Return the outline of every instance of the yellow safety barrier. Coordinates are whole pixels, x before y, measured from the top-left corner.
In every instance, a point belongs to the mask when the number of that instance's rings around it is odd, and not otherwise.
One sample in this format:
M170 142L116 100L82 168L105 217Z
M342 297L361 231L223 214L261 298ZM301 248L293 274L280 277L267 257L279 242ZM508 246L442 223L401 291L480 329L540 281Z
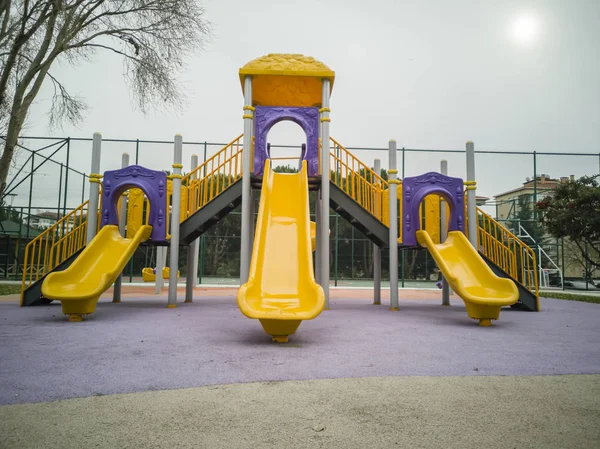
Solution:
M538 298L538 309L539 307L538 269L535 252L529 246L489 215L477 207L478 231L478 247L479 251L516 281L522 285Z
M86 245L87 231L87 208L90 201L86 201L63 217L54 224L28 243L25 248L21 290L21 303L23 299L23 291L39 280ZM98 211L98 230L100 226L100 215Z
M186 189L187 197L184 202L184 196L182 193L182 204L185 204L185 214L182 213L182 221L193 214L228 188L241 178L242 174L242 167L243 133L218 152L189 173L184 176L182 180L182 192Z

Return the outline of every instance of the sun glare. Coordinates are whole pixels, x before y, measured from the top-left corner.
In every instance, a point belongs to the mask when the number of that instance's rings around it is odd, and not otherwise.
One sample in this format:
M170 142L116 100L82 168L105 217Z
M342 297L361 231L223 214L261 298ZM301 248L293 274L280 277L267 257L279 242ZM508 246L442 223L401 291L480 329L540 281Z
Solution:
M529 15L521 15L513 21L511 29L511 37L517 42L523 44L529 44L535 41L539 32L539 22L536 17Z

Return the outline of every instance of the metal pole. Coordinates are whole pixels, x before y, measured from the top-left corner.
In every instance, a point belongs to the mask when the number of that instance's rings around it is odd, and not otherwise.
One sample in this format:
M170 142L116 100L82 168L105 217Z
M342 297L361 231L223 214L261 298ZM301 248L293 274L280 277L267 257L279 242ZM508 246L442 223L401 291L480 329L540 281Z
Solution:
M405 286L405 259L406 251L402 249L401 256L401 287L404 288ZM402 147L402 179L404 179L405 175L405 147Z
M446 210L446 203L442 198L440 201L440 224L441 230L440 235L441 239L440 242L443 243L447 239L448 233ZM442 305L446 306L450 306L450 292L449 285L446 278L442 274ZM447 161L442 159L441 164L441 175L448 175Z
M127 221L127 197L124 193L121 197L121 203L119 213L119 229L121 236L125 236L125 229ZM122 281L122 273L120 273L116 280L114 284L113 293L113 303L121 303ZM129 163L129 153L122 153L122 168L128 167Z
M315 274L315 279L316 283L320 285L321 269L320 270L321 262L321 249L322 251L321 236L320 224L321 220L320 218L321 210L321 201L319 197L319 192L317 192L317 195L315 207L316 238L315 259L315 264L314 268Z
M81 199L81 203L83 203L85 199L85 185L86 177L85 173L83 174L82 175L82 186Z
M190 304L193 300L193 290L196 285L198 265L199 245L199 238L197 238L188 246L187 261L186 287L185 302ZM191 164L192 170L198 166L198 155L192 153L191 160ZM192 176L192 180L197 180L197 171Z
M564 292L565 288L564 282L564 278L565 268L564 270L565 264L564 244L564 238L565 237L561 238L561 268L562 274L561 278L562 284L562 289Z
M534 183L534 187L533 202L534 206L533 208L534 216L534 220L537 220L537 209L535 206L537 203L537 156L536 151L533 151L533 159L534 179L533 177Z
M330 82L327 78L322 80L322 101L321 116L320 120L321 124L321 165L322 169L321 178L321 200L320 221L319 226L321 234L320 269L320 283L323 289L325 298L325 309L329 309L330 305L329 300L329 288L330 268L329 259L330 253L329 226L330 192L330 131L329 127L330 123Z
M63 212L63 216L66 215L67 202L68 196L68 183L69 173L70 151L70 136L67 140L66 161L66 169L65 178L64 191Z
M373 267L374 289L374 305L381 305L381 250L379 246L373 243ZM381 186L377 183L378 187L375 193L374 204L374 210L376 217L380 218L381 210L381 205L380 203L381 199L380 190ZM374 159L374 170L377 175L381 175L381 163L380 159ZM336 240L336 251L337 249L337 238ZM336 252L336 258L337 256L337 250Z
M335 284L334 284L337 288L338 282L338 261L339 253L338 249L339 241L339 232L338 221L339 216L336 212L335 219L335 228L336 226L335 235L335 259L334 263L335 267L334 266L335 275L334 273L335 279Z
M155 283L155 295L159 295L164 284L164 280L162 274L163 269L166 265L167 247L162 246L157 248L156 252Z
M182 135L176 134L174 141L174 158L172 180L172 206L171 210L170 231L171 236L170 243L170 267L168 293L168 308L175 308L177 305L177 282L179 251L180 204L181 196L182 148Z
M57 222L60 218L61 205L62 181L63 169L63 165L64 164L60 163L59 182L58 202L57 213Z
M241 230L240 259L240 284L246 283L248 279L251 255L251 248L250 244L251 240L252 210L251 199L251 154L253 122L252 91L252 77L246 76L244 80L244 112L243 116L244 124L244 139L242 161L242 197Z
M467 183L467 208L468 234L469 240L474 248L477 250L477 226L476 203L475 165L474 143L469 140L466 144L466 168L468 185Z
M89 244L96 234L98 214L99 189L99 185L101 181L100 167L101 155L101 145L102 137L100 133L94 133L93 137L92 150L91 173L90 171L89 178L90 186L89 193L87 238L86 243Z
M396 140L389 140L389 169L388 173L389 191L389 250L390 294L390 310L398 310L399 306L398 291L398 221L397 198L397 185L399 182L397 179L397 159L396 155L397 151Z
M136 139L135 159L135 165L138 165L139 163L139 139Z
M34 170L35 172L34 161L35 153L32 153L31 162L30 186L29 192L28 203L28 214L27 225L26 238L29 242L30 232L31 211L32 199L33 186Z

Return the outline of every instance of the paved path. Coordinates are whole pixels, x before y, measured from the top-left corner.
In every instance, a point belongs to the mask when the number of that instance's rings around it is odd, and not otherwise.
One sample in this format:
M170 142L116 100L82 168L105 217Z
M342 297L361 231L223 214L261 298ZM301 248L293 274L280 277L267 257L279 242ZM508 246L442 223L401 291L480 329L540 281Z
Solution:
M0 408L0 447L14 449L31 448L58 449L107 448L149 449L160 448L184 448L289 449L333 448L352 449L377 448L512 449L516 448L565 449L597 449L600 445L600 375L590 376L483 377L400 377L243 384L76 399L52 403L15 405Z

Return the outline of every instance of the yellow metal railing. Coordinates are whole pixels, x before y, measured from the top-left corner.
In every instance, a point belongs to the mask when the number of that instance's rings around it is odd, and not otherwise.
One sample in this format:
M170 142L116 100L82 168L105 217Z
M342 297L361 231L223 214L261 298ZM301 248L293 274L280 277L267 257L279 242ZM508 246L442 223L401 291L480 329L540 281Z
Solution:
M478 233L478 247L479 251L505 272L513 279L522 285L538 297L538 270L535 252L526 244L492 217L477 207Z
M182 221L186 219L223 192L242 177L242 167L243 133L228 144L218 152L189 173L184 176L182 180L182 191L186 191L185 195L182 194L182 211L180 216Z
M40 279L85 246L86 240L88 223L87 218L88 200L66 215L27 244L25 248L21 292ZM98 228L101 215L98 212Z
M332 146L330 153L330 180L366 210L385 225L389 227L389 183L355 156L342 145L331 137ZM402 216L402 202L400 201L402 192L401 184L398 184L397 192L399 216ZM401 232L403 227L399 226L399 242L402 237Z

